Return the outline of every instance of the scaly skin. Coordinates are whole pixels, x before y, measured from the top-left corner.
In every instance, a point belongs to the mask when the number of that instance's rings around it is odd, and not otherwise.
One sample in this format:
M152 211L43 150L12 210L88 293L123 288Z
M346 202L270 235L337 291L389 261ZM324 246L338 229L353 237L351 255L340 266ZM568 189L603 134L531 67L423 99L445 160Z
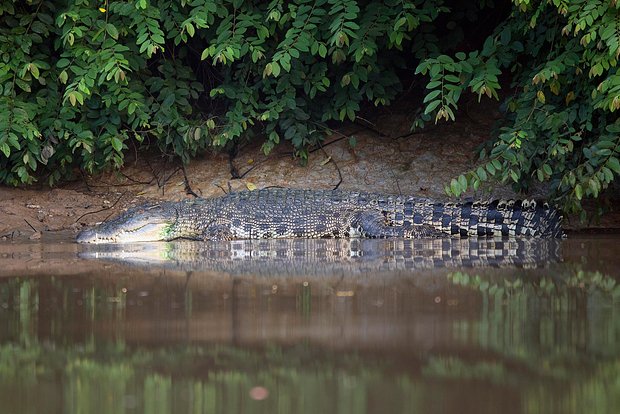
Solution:
M415 197L339 191L276 189L268 189L249 192L232 193L222 197L145 205L129 211L113 220L79 234L77 240L81 243L114 243L170 240L180 238L203 240L263 239L280 238L415 238L451 235L470 236L512 236L559 237L563 235L560 225L561 218L558 211L542 203L533 201L505 201L450 203L439 203Z

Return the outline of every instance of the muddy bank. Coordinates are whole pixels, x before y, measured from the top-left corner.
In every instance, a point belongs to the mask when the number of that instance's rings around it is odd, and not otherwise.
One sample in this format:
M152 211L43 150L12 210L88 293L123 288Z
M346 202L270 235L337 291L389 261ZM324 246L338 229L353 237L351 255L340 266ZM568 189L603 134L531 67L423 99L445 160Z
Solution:
M413 119L412 112L382 114L370 124L361 123L345 126L327 138L322 148L312 152L307 165L303 166L292 156L292 148L282 144L268 156L263 155L258 144L243 147L231 162L227 154L206 154L192 161L183 171L178 163L160 155L128 151L125 167L121 171L111 172L61 185L57 188L18 188L0 187L0 239L4 241L45 238L56 232L73 235L83 228L102 221L129 207L148 200L178 200L188 197L187 190L204 197L220 195L226 191L277 186L303 188L355 190L414 195L445 200L444 185L452 178L476 164L476 147L489 138L493 123L500 115L495 107L487 105L473 105L456 123L430 127L420 133L410 134L409 129ZM467 196L487 198L496 197L516 197L509 187L495 186ZM601 222L588 225L600 228L620 228L617 215L607 215ZM569 228L584 227L574 221L568 224ZM544 197L544 190L539 190L533 197Z

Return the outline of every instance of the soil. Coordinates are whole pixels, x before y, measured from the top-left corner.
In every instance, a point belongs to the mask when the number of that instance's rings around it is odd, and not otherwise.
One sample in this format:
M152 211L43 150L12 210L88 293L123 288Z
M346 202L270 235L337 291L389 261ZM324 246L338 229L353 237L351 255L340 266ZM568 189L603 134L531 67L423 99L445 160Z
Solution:
M48 187L0 188L0 241L48 238L59 232L71 238L83 228L103 221L130 207L149 200L178 200L192 196L187 190L204 197L221 195L228 191L276 186L302 188L358 190L399 194L410 194L442 200L446 198L443 188L450 179L476 165L478 146L490 137L493 123L501 116L495 105L488 104L474 105L460 115L459 122L433 126L412 135L409 129L413 119L413 110L378 114L372 123L364 120L345 126L326 138L323 147L311 153L307 165L303 166L292 154L292 148L280 144L268 157L263 154L259 144L243 146L231 162L227 154L206 154L194 160L183 170L178 162L156 153L127 154L125 166L120 170L69 182L52 189ZM466 195L473 198L516 197L509 187L495 186ZM584 227L620 228L619 215L607 215L601 222ZM545 188L538 188L530 197L544 198ZM569 223L568 228L584 228L574 220ZM233 178L231 165L235 171L239 178ZM352 136L356 145L351 145Z

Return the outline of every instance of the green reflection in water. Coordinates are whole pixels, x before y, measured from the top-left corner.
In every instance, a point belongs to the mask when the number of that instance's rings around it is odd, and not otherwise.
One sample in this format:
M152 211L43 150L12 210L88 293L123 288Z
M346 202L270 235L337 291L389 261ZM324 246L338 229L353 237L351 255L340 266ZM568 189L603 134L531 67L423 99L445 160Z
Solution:
M28 348L12 345L0 347L0 399L3 407L12 407L6 412L37 413L45 406L45 412L96 413L142 412L147 413L196 413L241 412L271 413L278 412L320 412L359 413L372 412L372 400L382 401L387 398L395 412L412 409L419 391L400 374L393 378L383 371L384 365L370 362L369 367L357 368L364 365L358 356L342 361L332 354L314 362L305 359L306 349L259 351L244 351L232 348L177 348L155 351L142 349L127 353L110 348L94 352L54 349L37 346ZM50 387L62 393L63 399L56 398L57 407L31 397L40 390ZM259 386L270 392L264 401L252 400L252 389ZM19 387L26 398L16 398L12 391ZM193 367L198 362L201 368Z
M315 364L299 366L298 354L308 349L281 350L278 356L265 352L241 352L237 349L173 348L158 352L141 349L128 354L106 350L89 353L32 347L3 346L0 350L0 401L5 413L67 412L72 413L208 413L225 412L284 413L288 412L369 413L383 409L392 412L439 412L466 407L475 401L478 412L490 412L495 409L511 412L593 412L609 412L620 403L620 363L590 363L587 372L576 371L561 381L544 371L532 372L524 368L519 360L501 360L482 362L470 362L454 357L431 357L417 370L401 370L392 362L381 361L359 355L349 356L344 364L335 354L315 355ZM186 358L206 364L199 372L190 369L190 375L181 370L189 363ZM270 393L263 402L251 398L254 387L262 387Z
M422 293L418 300L440 298L446 303L441 309L406 308L411 292L386 289L372 291L383 301L399 309L404 320L430 316L450 327L447 337L429 335L430 345L424 347L420 341L387 336L383 342L335 347L314 344L312 333L296 344L280 344L268 339L242 344L220 340L193 344L182 337L162 344L130 336L142 319L127 327L133 304L121 280L87 280L81 286L58 279L9 279L0 283L0 300L6 305L0 316L2 341L0 345L0 405L3 413L218 413L223 412L282 413L464 412L468 410L479 412L611 412L620 405L620 325L618 319L620 289L615 279L599 272L588 272L574 267L563 277L548 275L534 277L502 276L460 272L449 272L441 289ZM307 323L324 314L334 318L340 312L349 312L331 298L318 301L314 294L322 289L301 284L296 289L289 309ZM201 308L206 293L190 286L177 289L178 313L189 322L197 319L204 322L212 314ZM154 296L144 314L157 314L161 301L172 296ZM361 298L356 316L381 313ZM254 303L252 313L275 306L271 298Z
M566 277L545 276L528 280L522 277L496 278L461 272L448 273L448 279L454 284L479 292L482 302L480 319L464 323L456 322L454 327L457 334L482 346L520 357L530 355L535 351L546 356L570 352L576 355L587 349L590 354L615 356L620 355L620 328L618 316L620 309L620 286L614 278L599 272L587 272L577 268L572 270Z
M553 387L531 387L523 400L523 411L535 413L560 412L614 412L620 405L620 326L618 316L620 309L620 284L613 278L598 271L588 272L575 265L564 277L545 276L531 280L522 277L504 278L491 278L464 272L454 272L447 275L453 284L480 292L483 304L481 318L470 323L455 323L454 332L496 352L514 362L519 362L519 368L507 370L507 366L499 366L492 361L472 365L469 361L452 357L431 358L424 373L434 376L459 380L466 379L491 378L494 383L516 383L523 370L547 381Z

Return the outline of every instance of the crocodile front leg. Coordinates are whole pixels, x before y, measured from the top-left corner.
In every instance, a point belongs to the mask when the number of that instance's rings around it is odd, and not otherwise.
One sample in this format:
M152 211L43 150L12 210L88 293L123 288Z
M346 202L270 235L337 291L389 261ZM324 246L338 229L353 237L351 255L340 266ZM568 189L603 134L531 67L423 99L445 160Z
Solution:
M381 212L375 210L358 213L352 222L352 234L357 233L360 237L371 238L413 238L434 237L447 236L444 233L432 226L428 225L398 226L391 226L387 224L385 218Z
M223 241L232 240L236 238L232 232L229 224L217 223L213 223L208 226L203 232L201 236L200 240L207 241Z

